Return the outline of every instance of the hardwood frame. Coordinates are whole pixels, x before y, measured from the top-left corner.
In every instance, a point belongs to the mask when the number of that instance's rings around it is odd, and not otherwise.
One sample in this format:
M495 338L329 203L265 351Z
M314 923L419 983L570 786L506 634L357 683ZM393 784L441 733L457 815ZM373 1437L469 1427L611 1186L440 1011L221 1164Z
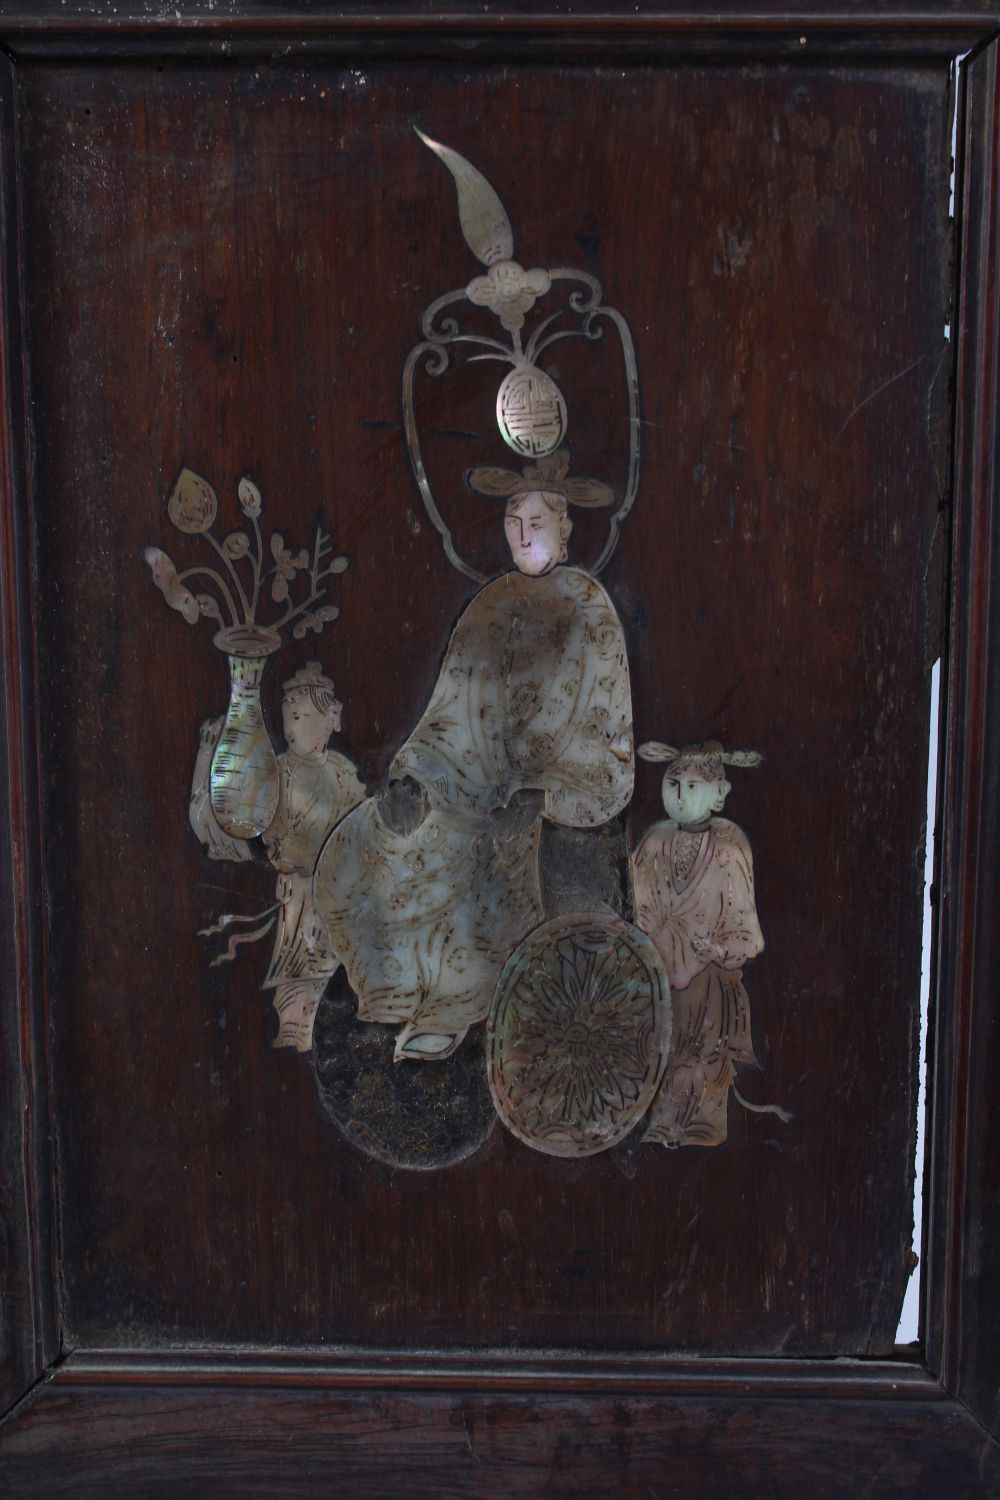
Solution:
M631 7L576 5L570 15L524 5L503 13L401 4L380 9L246 1L174 6L0 2L0 115L3 338L0 342L0 591L4 658L0 886L0 1092L0 1268L4 1289L0 1344L0 1467L9 1495L93 1494L113 1477L132 1495L220 1495L560 1494L801 1496L989 1496L1000 1486L1000 1302L989 1261L1000 1227L996 1138L1000 1120L1000 1025L990 982L1000 959L994 890L1000 870L1000 782L986 759L1000 734L1000 524L997 402L1000 397L1000 14L992 5L791 5L699 15L668 3ZM277 48L359 55L606 58L827 57L838 62L967 54L960 71L953 454L937 916L921 1351L901 1350L896 1361L689 1360L475 1356L142 1355L60 1349L45 990L32 639L24 517L29 494L19 278L17 68L24 59L263 54Z

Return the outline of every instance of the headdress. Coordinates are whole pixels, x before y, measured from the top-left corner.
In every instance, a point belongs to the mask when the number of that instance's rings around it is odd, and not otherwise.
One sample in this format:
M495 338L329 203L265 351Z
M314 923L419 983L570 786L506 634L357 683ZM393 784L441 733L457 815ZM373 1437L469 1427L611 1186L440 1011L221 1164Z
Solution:
M725 751L719 741L709 741L678 749L660 742L646 742L638 747L637 753L640 758L650 763L664 763L666 767L665 773L684 770L708 782L724 779L724 766L736 766L742 768L754 768L762 762L763 757L759 752L745 750Z
M565 450L560 450L523 468L520 475L509 469L493 466L482 466L471 470L467 477L468 486L479 494L497 497L509 497L536 492L561 494L570 503L581 507L598 508L611 506L614 501L613 491L599 480L580 478L568 479L569 453Z
M299 669L290 679L283 684L283 694L287 695L312 689L323 689L335 694L334 680L324 675L319 661L308 661L304 668Z
M525 268L513 259L514 231L499 196L482 174L457 152L417 131L418 136L449 170L456 186L460 224L465 241L485 271L466 285L439 296L422 314L422 340L409 353L403 372L404 429L412 467L427 512L454 567L479 583L486 578L457 554L449 527L438 509L423 461L414 401L414 381L418 369L437 379L451 368L452 354L469 350L465 361L497 360L509 366L496 395L496 422L504 444L530 463L522 472L496 466L476 466L468 475L469 487L478 494L503 498L538 490L563 495L571 505L610 509L607 540L590 571L598 574L614 552L621 523L636 499L639 474L639 434L638 382L634 348L628 324L618 310L604 305L601 284L589 272L562 266ZM607 322L613 325L621 347L628 405L628 469L618 506L613 488L597 479L568 478L569 455L564 445L568 424L567 404L553 376L543 368L545 350L567 337L600 345ZM499 323L499 338L496 324L462 330L456 311L458 303L489 311ZM544 298L548 315L530 315Z

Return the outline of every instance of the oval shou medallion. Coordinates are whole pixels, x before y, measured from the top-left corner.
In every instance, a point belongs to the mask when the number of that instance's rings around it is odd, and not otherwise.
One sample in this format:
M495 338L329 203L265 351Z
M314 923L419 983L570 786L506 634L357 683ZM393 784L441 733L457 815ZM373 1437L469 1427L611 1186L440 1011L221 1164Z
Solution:
M645 935L619 918L590 914L560 917L541 926L520 944L499 979L487 1036L490 1083L497 1111L508 1128L525 1144L547 1154L564 1157L586 1157L611 1148L628 1135L651 1103L665 1069L671 1029L669 986L655 947Z
M551 453L558 447L566 432L567 414L565 401L557 385L545 372L532 365L518 365L506 377L498 390L496 411L498 427L505 442L516 452L528 457L540 457Z

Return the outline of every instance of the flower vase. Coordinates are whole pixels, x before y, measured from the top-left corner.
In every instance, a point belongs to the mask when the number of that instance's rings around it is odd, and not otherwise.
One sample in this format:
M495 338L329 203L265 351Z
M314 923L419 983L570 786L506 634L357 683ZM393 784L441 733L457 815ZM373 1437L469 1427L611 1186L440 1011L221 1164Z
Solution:
M260 698L260 686L267 658L282 645L279 633L259 626L236 626L219 631L212 642L228 656L230 671L230 696L225 722L212 759L210 775L210 804L219 826L233 838L249 839L259 835L271 824L277 808L279 780L277 759L264 722Z

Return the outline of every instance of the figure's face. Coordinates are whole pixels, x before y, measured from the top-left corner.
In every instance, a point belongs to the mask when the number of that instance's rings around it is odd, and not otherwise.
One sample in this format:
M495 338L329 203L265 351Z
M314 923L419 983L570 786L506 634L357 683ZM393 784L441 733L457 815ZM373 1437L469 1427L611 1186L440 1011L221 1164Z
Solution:
M317 708L308 692L299 692L286 697L283 702L283 726L285 738L289 748L297 754L306 755L325 749L332 733L339 732L341 726L342 704L335 702L326 712Z
M662 781L662 799L668 817L683 826L697 825L707 820L712 813L721 811L730 787L725 780L709 782L695 775L689 775L686 768L682 767L675 773L667 772Z
M545 574L564 558L566 541L572 526L562 507L553 508L541 493L530 493L518 498L509 508L505 516L505 532L514 563L521 572L530 576L539 576Z

